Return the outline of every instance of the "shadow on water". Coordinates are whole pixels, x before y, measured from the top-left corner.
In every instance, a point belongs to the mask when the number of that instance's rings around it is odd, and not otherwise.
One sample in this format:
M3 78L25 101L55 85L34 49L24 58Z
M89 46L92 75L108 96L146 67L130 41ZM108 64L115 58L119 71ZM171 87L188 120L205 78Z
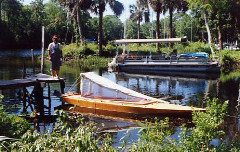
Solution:
M101 70L97 69L93 71L123 86L150 96L163 99L175 104L195 106L196 107L205 107L207 97L214 98L212 97L217 97L222 101L229 100L228 114L235 117L227 117L225 123L224 127L226 134L226 138L230 138L234 136L240 137L239 103L240 99L239 90L240 73L239 72L217 75L181 73L149 73L145 74L129 73L115 73L107 72L107 70ZM132 140L136 141L138 129L135 122L137 120L143 120L146 118L154 120L155 116L150 117L144 116L135 116L128 119L113 118L105 116L98 116L90 114L84 114L88 119L96 122L99 127L103 122L106 126L101 130L104 132L110 132L114 139L116 145L119 140L129 129L133 132L131 136ZM30 56L29 55L29 51L23 51L19 54L14 52L12 53L18 56L10 55L12 57L3 57L2 52L0 54L0 80L7 80L21 78L22 76L23 59L26 65L26 71L29 75L33 74L33 70ZM66 86L65 88L65 92L72 88L71 92L80 92L79 77L79 73L89 71L89 69L81 67L81 63L73 63L71 64L65 64L61 67L60 76L64 78ZM22 104L16 97L18 90L4 90L0 91L5 97L3 102L0 104L9 105L9 113L15 114L19 114L23 111ZM51 84L52 91L51 89L52 106L51 113L54 114L54 107L61 106L61 102L56 94L56 90L59 91L61 87L57 84ZM183 123L188 123L189 119L185 121L183 118L176 118L171 120L172 126L177 126ZM46 129L52 130L52 123L44 122L46 123L40 123L40 127L41 133ZM49 62L46 61L45 73L49 75ZM36 73L40 72L40 64L38 60L36 63ZM177 138L177 134L179 134L179 127L176 127L176 133L172 135ZM44 88L44 94L47 95L47 88ZM30 91L34 88L30 87L26 89ZM27 109L30 113L31 109ZM76 82L75 86L72 85Z

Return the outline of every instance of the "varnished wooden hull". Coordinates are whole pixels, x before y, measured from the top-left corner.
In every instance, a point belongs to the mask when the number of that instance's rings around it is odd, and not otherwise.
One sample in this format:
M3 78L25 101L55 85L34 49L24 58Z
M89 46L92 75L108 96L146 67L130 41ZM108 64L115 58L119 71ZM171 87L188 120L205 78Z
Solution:
M83 109L87 109L92 113L96 113L96 114L104 112L107 113L127 113L145 115L178 115L187 115L191 114L194 109L196 110L205 111L205 109L199 108L193 108L188 106L184 106L171 104L157 102L153 102L145 104L132 103L128 102L114 101L102 99L85 98L80 95L63 95L61 99L64 102L81 107L85 108Z

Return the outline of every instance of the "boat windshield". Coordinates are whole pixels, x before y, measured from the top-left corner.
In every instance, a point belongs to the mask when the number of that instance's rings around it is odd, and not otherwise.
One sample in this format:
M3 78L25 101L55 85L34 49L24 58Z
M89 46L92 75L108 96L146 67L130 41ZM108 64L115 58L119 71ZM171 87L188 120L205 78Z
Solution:
M90 73L81 74L81 95L84 97L99 99L103 99L108 100L126 102L131 102L143 104L148 103L155 102L157 101L162 102L162 100L161 100L144 95L129 89L121 86L107 79L97 75L89 72Z

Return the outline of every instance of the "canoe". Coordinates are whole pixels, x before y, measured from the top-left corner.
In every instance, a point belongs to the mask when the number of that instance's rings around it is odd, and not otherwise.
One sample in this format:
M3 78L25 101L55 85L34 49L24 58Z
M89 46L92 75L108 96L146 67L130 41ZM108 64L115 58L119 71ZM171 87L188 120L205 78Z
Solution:
M191 114L193 110L205 111L205 109L179 105L171 104L163 100L150 97L129 89L119 85L107 79L90 72L86 73L81 73L81 94L75 93L67 93L62 95L61 98L62 101L70 104L75 105L81 108L87 109L93 113L122 113L146 115L187 115Z

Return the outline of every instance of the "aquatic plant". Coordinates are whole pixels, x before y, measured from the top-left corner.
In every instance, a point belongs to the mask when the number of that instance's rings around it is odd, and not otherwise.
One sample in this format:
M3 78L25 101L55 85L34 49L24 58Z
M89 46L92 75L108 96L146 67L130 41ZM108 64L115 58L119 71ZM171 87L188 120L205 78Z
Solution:
M178 140L171 138L171 129L168 125L168 118L164 121L155 122L155 124L149 123L141 124L142 128L139 133L139 138L138 142L130 146L128 150L131 151L191 151L233 151L240 150L240 144L234 141L226 143L223 138L224 132L221 128L222 122L223 124L225 113L226 115L227 102L221 104L218 99L215 98L211 100L208 99L207 104L206 113L195 111L193 113L193 122L195 126L191 128L188 128L184 126L181 127L181 132ZM220 143L217 147L210 143L215 139L219 139Z
M30 127L29 123L23 118L21 118L17 116L13 115L8 115L10 114L5 113L4 109L7 109L3 106L0 106L0 136L4 136L18 138L22 136Z
M57 115L58 115L57 124L54 128L52 132L46 132L42 134L36 131L29 130L17 141L9 142L7 148L2 148L3 151L20 151L25 152L32 151L36 152L45 151L63 151L67 152L74 151L102 151L104 150L109 151L115 149L110 146L112 141L108 138L100 136L97 137L95 132L97 131L95 124L91 122L85 123L83 117L61 111L56 111ZM102 144L103 145L99 145L101 138Z

